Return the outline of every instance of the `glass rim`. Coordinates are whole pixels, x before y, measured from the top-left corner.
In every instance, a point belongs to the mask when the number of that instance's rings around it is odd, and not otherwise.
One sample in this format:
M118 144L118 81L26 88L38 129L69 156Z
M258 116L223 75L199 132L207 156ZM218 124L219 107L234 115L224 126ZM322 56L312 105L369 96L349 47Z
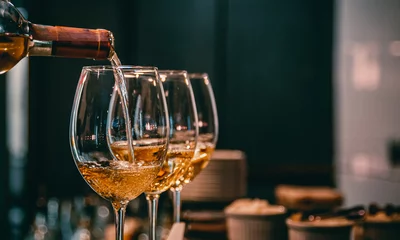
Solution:
M158 73L161 74L177 75L186 75L189 73L185 70L174 70L166 69L166 70L164 69L160 70L159 68Z
M191 78L208 78L208 73L192 72L194 73L188 73L188 77Z
M109 71L115 69L120 69L125 70L125 69L129 70L146 71L159 71L157 67L153 66L145 66L127 65L121 65L117 66L109 65L89 65L87 66L83 66L82 69L88 71Z

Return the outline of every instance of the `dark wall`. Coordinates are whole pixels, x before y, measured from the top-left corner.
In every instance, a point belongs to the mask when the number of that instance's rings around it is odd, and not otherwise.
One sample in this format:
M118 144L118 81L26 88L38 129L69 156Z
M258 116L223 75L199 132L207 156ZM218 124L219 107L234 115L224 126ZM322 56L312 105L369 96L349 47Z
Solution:
M331 70L332 32L332 1L271 1L251 0L247 1L231 0L229 2L226 66L225 97L221 107L225 107L220 147L243 149L248 154L251 178L265 179L265 175L291 174L296 167L300 170L306 165L330 165L332 161L332 115Z
M136 51L132 52L138 64L154 64L162 68L184 68L190 71L204 71L209 73L216 93L221 128L218 148L242 149L248 156L250 176L255 181L293 181L286 176L292 174L308 176L308 181L312 181L315 176L321 177L326 175L322 182L331 185L332 145L332 109L331 76L333 1L309 1L303 2L290 0L280 1L251 0L247 1L231 0L209 1L174 1L166 2L138 1L136 21L137 31L130 33L136 36ZM315 173L307 174L311 169Z
M87 0L74 3L63 1L42 0L26 2L32 22L54 25L65 25L92 28L105 28L113 31L116 39L116 49L124 64L155 65L162 69L175 68L206 72L210 74L217 100L221 128L218 148L242 149L248 156L250 180L259 181L273 181L269 176L285 175L298 171L301 166L314 165L328 166L332 164L332 105L331 82L332 20L333 1L271 1L259 0L155 1L136 0L114 1ZM75 167L70 152L68 134L70 112L77 82L82 65L105 64L89 60L46 58L31 58L30 111L30 177L33 191L41 183L46 184L50 194L62 196L72 195L88 189Z

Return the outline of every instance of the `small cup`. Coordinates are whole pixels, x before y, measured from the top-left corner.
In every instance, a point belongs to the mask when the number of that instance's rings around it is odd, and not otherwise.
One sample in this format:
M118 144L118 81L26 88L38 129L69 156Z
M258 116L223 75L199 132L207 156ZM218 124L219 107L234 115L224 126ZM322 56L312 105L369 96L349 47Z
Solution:
M292 218L287 218L286 223L289 229L289 240L351 240L352 233L352 229L354 222L343 219L328 219L316 222L305 222L293 220Z
M275 205L269 205L267 211L263 211L262 213L243 213L225 212L226 216L227 230L229 240L287 240L287 229L285 223L286 215L286 211L284 207Z

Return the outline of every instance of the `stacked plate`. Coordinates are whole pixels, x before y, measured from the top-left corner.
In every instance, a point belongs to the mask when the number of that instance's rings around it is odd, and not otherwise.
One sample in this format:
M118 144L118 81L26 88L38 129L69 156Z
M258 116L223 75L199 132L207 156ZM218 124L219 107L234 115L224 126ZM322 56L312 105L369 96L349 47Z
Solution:
M181 196L182 201L222 202L235 200L246 195L247 187L246 174L247 176L246 163L246 156L242 151L236 150L215 150L207 167L190 183L185 186L182 191Z

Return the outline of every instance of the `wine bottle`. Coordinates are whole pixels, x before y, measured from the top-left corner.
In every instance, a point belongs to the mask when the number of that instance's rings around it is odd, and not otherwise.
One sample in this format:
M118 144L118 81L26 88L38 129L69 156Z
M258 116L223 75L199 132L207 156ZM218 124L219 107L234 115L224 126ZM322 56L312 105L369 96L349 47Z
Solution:
M114 53L114 40L113 35L110 31L102 29L90 29L59 26L51 26L36 24L27 21L14 5L7 0L0 0L0 74L5 73L19 62L23 58L29 56L48 56L74 58L86 58L100 60L110 59Z

